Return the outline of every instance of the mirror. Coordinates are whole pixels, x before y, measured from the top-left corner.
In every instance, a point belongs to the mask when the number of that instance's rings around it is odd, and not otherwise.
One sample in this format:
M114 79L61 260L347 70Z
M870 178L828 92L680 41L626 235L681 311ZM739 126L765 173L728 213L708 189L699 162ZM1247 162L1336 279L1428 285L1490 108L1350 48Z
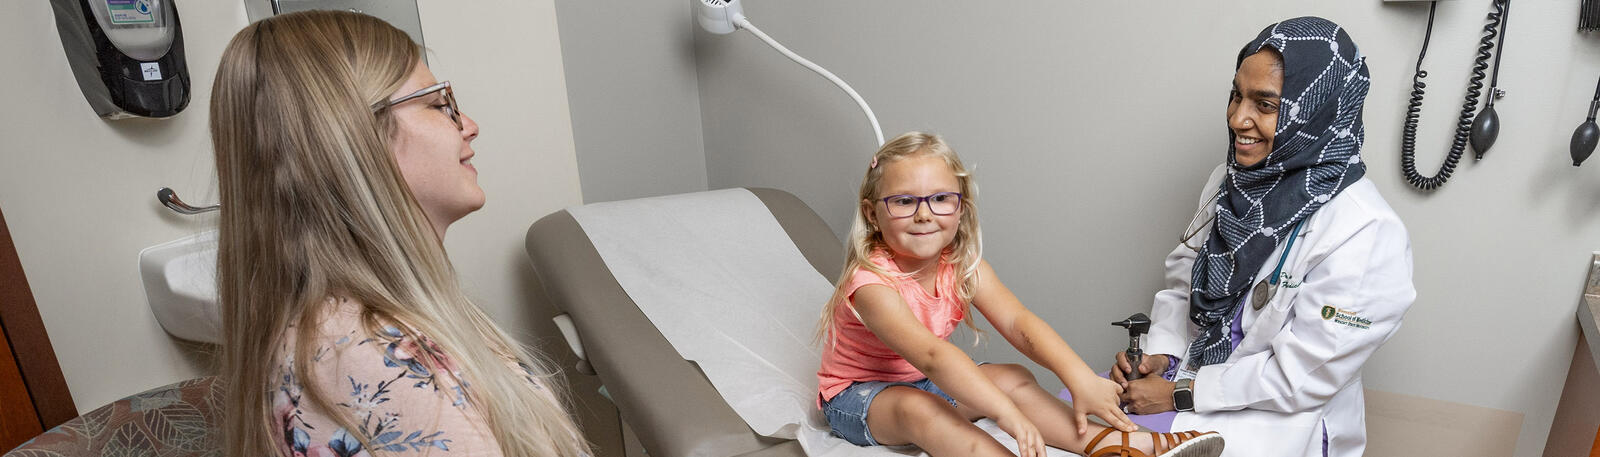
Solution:
M382 19L404 31L416 42L426 48L419 13L414 0L245 0L248 19L252 22L273 15L307 10L326 9L347 10L371 15ZM427 58L424 52L423 57L425 63Z

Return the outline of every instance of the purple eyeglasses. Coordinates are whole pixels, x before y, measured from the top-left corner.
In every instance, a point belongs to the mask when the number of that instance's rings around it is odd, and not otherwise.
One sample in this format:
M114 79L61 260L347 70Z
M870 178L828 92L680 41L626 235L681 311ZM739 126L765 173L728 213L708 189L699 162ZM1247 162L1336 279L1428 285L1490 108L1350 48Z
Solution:
M925 202L932 213L936 215L948 215L953 214L959 210L961 205L962 194L957 192L941 192L926 196L902 195L894 195L882 198L888 212L890 216L897 218L909 217L915 214L918 208Z

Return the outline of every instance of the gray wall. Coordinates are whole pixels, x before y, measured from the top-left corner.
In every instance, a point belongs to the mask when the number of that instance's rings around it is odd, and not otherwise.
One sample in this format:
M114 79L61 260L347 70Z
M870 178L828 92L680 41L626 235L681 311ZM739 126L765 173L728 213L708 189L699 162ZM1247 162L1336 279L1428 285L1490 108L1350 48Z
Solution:
M1577 2L1515 2L1501 83L1510 95L1496 104L1504 124L1499 143L1483 163L1464 163L1450 184L1432 196L1413 191L1399 178L1398 147L1403 110L1427 11L1427 3L1236 0L1201 2L1028 2L985 5L904 1L748 1L745 12L764 31L852 83L878 113L887 135L921 128L944 134L978 176L988 258L1015 292L1101 371L1125 339L1108 322L1148 308L1161 282L1161 260L1191 215L1200 185L1225 153L1224 102L1237 49L1269 22L1300 15L1322 15L1346 26L1368 56L1374 80L1366 112L1368 174L1408 225L1413 245L1418 298L1400 332L1369 364L1365 379L1369 388L1526 413L1516 455L1540 454L1577 336L1573 317L1590 252L1600 246L1600 169L1571 167L1565 148L1573 128L1582 120L1599 66L1600 42L1575 34ZM824 80L785 59L745 32L727 37L696 32L695 43L709 187L770 186L797 193L842 235L854 206L853 191L874 148L871 134L850 100ZM1444 155L1488 1L1443 1L1428 62L1430 95L1421 126L1421 164L1432 169ZM979 360L1014 361L1021 357L999 340L971 351Z
M692 12L687 1L669 0L627 3L562 0L555 2L571 110L573 136L577 151L583 198L586 203L707 190L704 148L701 135L699 101L694 61Z

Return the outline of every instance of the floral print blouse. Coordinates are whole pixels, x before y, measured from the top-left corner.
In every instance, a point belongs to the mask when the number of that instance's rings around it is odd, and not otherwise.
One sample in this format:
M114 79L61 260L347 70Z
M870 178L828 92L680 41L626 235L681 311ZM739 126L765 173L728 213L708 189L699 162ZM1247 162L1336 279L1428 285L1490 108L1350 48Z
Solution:
M309 363L316 364L312 380L295 379L294 360L296 330L291 328L284 334L282 352L284 356L275 372L276 387L272 394L274 430L281 431L279 454L286 457L370 457L356 436L365 436L371 445L387 453L403 455L499 456L499 445L481 417L467 402L458 371L448 357L439 356L440 367L430 366L417 357L426 341L406 335L394 326L385 326L383 335L370 335L360 319L360 305L344 299L327 312L315 340L300 343L316 345ZM318 410L303 393L310 386L320 390L342 411ZM351 414L360 429L348 430L338 426L330 414ZM543 385L529 376L537 389Z

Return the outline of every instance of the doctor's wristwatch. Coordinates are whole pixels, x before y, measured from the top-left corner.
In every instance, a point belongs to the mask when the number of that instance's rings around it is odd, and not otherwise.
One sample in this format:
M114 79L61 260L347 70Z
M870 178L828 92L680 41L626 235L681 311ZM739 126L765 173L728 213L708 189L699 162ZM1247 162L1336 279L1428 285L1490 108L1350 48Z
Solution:
M1181 412L1192 412L1194 408L1194 400L1192 387L1193 379L1188 378L1177 380L1173 393L1173 402L1175 410Z

